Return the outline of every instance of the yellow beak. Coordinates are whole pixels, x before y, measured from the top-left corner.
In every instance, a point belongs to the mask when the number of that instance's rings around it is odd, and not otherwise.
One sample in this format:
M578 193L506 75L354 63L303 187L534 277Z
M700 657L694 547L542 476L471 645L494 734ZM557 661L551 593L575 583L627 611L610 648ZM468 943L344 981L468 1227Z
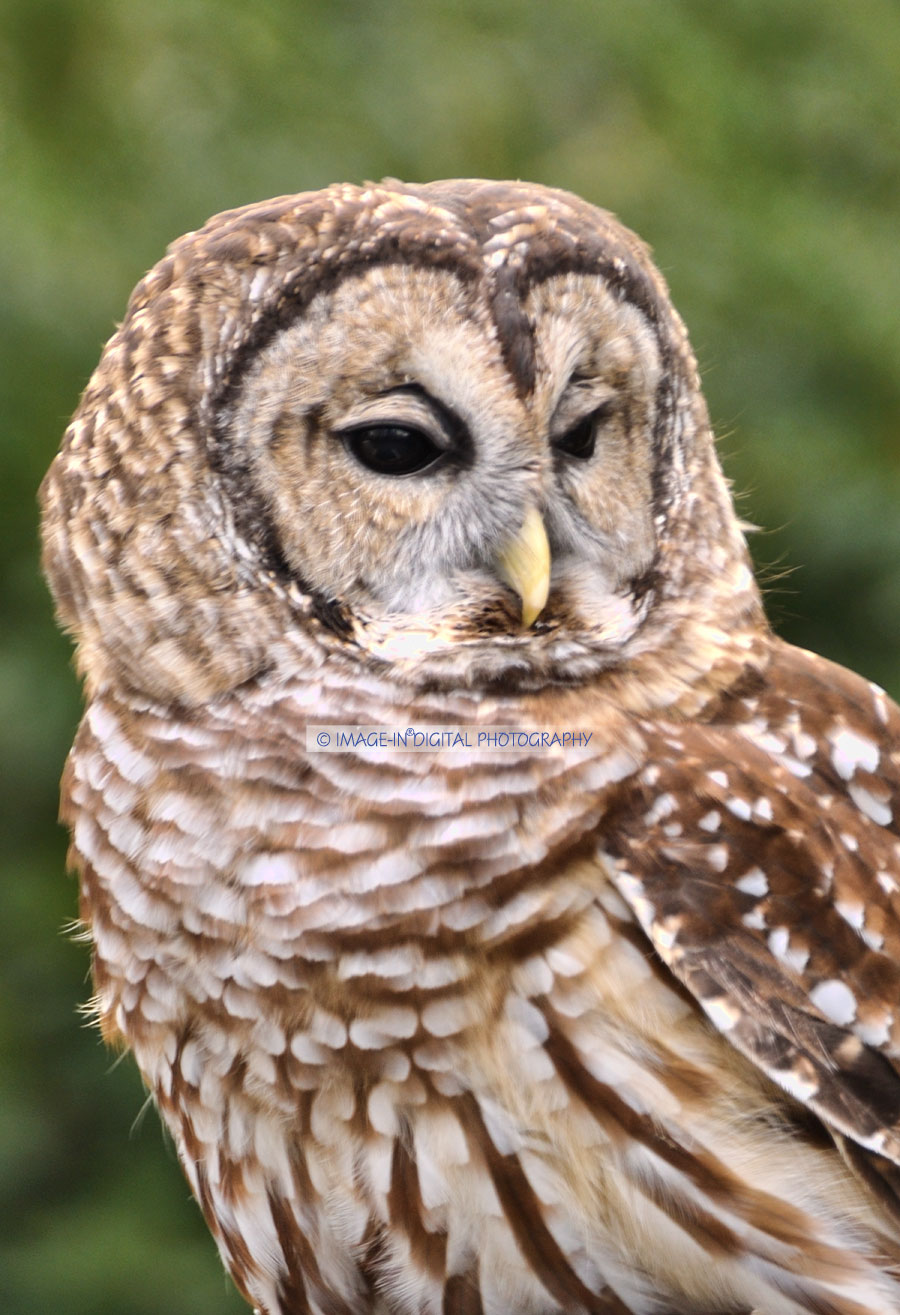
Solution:
M532 506L528 510L518 531L501 550L496 559L496 568L501 579L520 597L522 605L522 625L527 628L531 626L546 604L550 583L550 548L542 518L537 509Z

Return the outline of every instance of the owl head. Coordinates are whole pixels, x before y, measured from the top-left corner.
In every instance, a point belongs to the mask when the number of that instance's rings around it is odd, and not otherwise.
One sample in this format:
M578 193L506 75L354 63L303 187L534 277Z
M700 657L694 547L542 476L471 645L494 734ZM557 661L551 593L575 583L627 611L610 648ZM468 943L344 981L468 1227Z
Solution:
M195 705L248 681L328 661L430 687L531 689L587 681L717 628L725 634L759 606L742 538L717 461L686 333L644 245L609 214L563 192L525 184L459 180L412 186L389 180L377 185L339 186L228 211L177 241L134 290L124 322L108 344L43 486L46 568L62 620L74 632L89 688L118 684L156 699Z

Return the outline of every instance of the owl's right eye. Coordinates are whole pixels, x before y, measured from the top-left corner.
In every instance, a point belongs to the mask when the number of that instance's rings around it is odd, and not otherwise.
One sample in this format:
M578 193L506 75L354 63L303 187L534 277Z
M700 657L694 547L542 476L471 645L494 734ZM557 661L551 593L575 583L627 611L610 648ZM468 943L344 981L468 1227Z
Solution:
M374 472L390 476L404 476L422 471L432 465L444 454L422 430L409 426L393 424L382 424L356 428L343 435L345 445L357 461Z

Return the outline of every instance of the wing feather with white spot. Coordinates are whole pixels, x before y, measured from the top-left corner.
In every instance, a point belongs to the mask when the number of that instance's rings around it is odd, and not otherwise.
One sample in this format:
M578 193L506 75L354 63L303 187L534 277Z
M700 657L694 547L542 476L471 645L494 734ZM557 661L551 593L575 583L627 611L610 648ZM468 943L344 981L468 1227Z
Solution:
M724 701L711 723L658 725L648 732L649 770L620 789L617 805L604 822L604 844L615 860L617 884L661 957L697 999L718 1029L783 1089L813 1109L828 1127L865 1149L900 1163L900 850L896 820L900 815L900 710L866 681L798 650L778 645L767 684Z

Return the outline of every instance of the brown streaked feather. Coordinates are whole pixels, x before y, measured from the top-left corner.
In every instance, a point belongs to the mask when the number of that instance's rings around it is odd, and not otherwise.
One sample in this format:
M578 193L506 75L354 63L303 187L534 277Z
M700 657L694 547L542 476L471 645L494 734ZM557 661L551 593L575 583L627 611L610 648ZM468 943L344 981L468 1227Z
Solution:
M445 1232L431 1232L426 1228L423 1218L423 1206L416 1164L402 1136L398 1136L394 1143L391 1170L391 1184L387 1200L390 1222L409 1237L413 1259L430 1273L443 1280L446 1273L447 1236Z
M441 1315L484 1315L477 1280L468 1274L457 1274L448 1277L445 1283Z
M541 1206L515 1155L504 1155L499 1152L490 1136L477 1103L471 1096L459 1098L463 1109L462 1121L467 1133L478 1147L498 1196L518 1247L539 1280L564 1310L595 1315L628 1315L629 1308L608 1288L596 1295L580 1280L545 1224Z

